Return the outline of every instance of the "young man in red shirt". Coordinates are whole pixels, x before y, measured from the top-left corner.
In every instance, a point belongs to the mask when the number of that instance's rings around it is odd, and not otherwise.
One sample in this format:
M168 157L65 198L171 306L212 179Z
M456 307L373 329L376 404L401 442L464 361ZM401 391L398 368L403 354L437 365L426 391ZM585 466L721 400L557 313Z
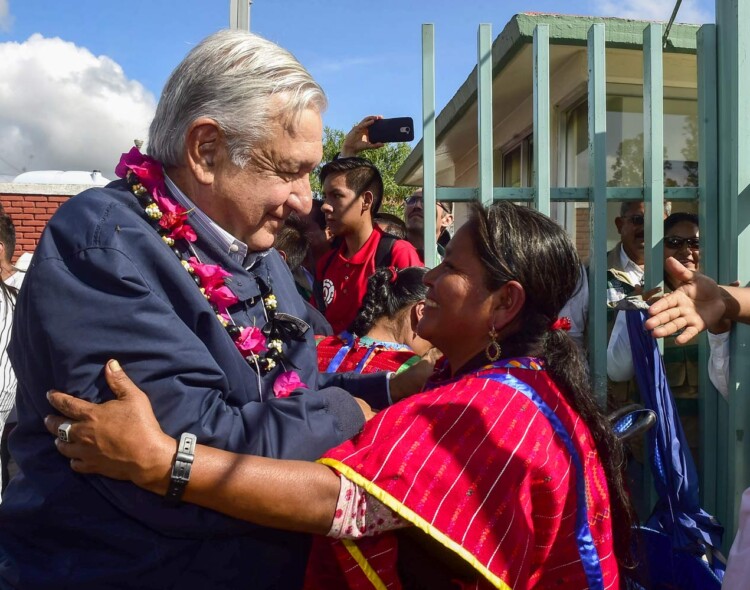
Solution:
M316 279L322 286L323 312L336 333L346 330L360 307L366 288L367 280L377 266L394 266L398 268L413 266L423 266L415 249L408 241L390 238L374 224L373 217L379 210L383 194L383 180L377 168L368 160L357 157L346 157L331 161L322 168L320 175L325 200L322 209L325 214L327 224L338 245L318 261ZM378 247L383 239L387 240L388 252Z

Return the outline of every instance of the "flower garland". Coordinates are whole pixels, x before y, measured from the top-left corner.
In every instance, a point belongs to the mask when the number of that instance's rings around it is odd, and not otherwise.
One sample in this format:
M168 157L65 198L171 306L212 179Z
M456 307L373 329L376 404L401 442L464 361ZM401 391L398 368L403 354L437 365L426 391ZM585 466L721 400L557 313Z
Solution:
M277 337L279 330L265 330L274 337L268 339L264 331L255 326L242 326L235 324L228 309L239 302L238 298L226 285L226 280L233 276L219 265L203 264L194 256L185 259L182 252L174 246L177 240L183 240L189 244L197 240L197 235L189 223L187 210L172 199L166 188L162 166L159 162L141 153L135 146L128 153L124 153L115 171L118 177L126 179L132 192L143 207L147 217L155 227L163 240L179 258L183 267L190 273L200 290L214 309L217 319L225 328L239 351L249 364L260 372L269 373L283 358L283 341ZM306 386L294 371L286 371L277 377L273 385L275 397L288 397L295 389ZM278 301L270 289L261 297L270 323L273 323Z

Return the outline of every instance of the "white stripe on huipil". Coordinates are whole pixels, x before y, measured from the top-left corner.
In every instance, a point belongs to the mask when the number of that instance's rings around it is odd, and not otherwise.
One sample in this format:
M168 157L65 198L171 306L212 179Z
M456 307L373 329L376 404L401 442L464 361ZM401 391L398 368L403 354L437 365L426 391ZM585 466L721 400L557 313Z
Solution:
M503 477L504 473L516 457L518 450L525 440L539 412L535 412L529 421L523 434L518 443L509 456L505 464L488 490L482 502L470 519L466 526L466 530L459 544L463 546L474 521L490 497L493 490Z
M415 416L411 424L407 427L399 438L395 442L384 459L381 468L369 479L372 481L376 481L379 477L382 471L388 463L392 454L398 449L402 440L415 425L419 418L419 416ZM443 395L440 395L427 407L430 408L442 400ZM361 450L357 451L361 453Z
M435 510L433 516L430 521L434 526L435 520L440 512L443 504L453 489L461 479L468 466L475 454L480 448L484 442L491 434L498 422L502 417L505 411L509 406L513 398L509 397L506 401L506 404L500 412L495 420L487 431L480 444L479 443L465 462L463 467L456 478L443 497Z
M488 499L492 491L500 481L512 461L516 456L518 450L523 443L526 437L529 433L534 422L538 414L538 412L532 416L527 425L526 429L518 443L509 456L508 459L490 488L484 499L472 517L467 525L463 536L461 540L461 545L463 546L475 519L482 509L485 503ZM500 549L501 545L498 543L492 555L487 562L487 567L490 567ZM525 549L524 557L518 567L520 572L523 570L526 553ZM513 520L512 518L509 527Z
M525 561L526 557L528 553L529 543L529 538L527 535L526 543L521 561L522 565ZM520 567L518 570L517 576L513 584L512 588L514 588L518 585L519 579L523 570ZM493 556L490 561L495 558L493 554Z
M476 397L480 394L481 390L478 390L472 397L470 402L466 404L459 415L449 427L445 429L443 433L425 458L423 462L416 471L412 482L402 500L402 503L406 504L406 500L411 492L414 488L418 478L419 474L430 459L432 455L438 448L443 440L459 422L464 415L472 406L472 404ZM458 476L454 482L458 481ZM432 522L434 525L434 516ZM481 388L484 389L486 385Z

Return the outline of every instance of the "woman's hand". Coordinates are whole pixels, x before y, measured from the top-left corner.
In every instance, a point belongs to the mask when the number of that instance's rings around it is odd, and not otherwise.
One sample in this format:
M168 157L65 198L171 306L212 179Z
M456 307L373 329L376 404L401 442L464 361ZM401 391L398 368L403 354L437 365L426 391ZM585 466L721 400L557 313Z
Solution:
M360 398L354 397L354 399L358 404L364 415L366 422L370 420L376 416L376 412L372 410L371 406L366 402Z
M101 404L94 404L54 390L48 393L48 398L52 406L66 417L50 416L45 417L45 425L50 433L57 436L60 425L67 421L72 424L69 433L69 442L64 442L58 438L55 442L60 453L71 459L71 468L80 473L94 473L121 480L130 480L140 486L160 494L167 493L172 460L176 451L176 441L164 433L154 415L148 397L128 377L115 360L110 360L105 367L105 378L117 399Z
M391 398L394 403L412 395L422 391L426 382L433 373L436 362L442 357L442 354L437 348L433 347L422 355L421 360L405 370L393 376L389 383Z

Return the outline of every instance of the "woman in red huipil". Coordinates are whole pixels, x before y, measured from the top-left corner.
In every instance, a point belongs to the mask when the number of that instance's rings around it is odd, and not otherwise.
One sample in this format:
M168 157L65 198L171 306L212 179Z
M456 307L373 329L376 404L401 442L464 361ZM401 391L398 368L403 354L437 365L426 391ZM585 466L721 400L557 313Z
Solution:
M321 372L344 372L371 373L381 371L399 372L414 364L431 348L431 344L417 334L416 327L422 316L427 289L423 281L426 269L422 267L410 267L399 270L391 267L377 269L369 279L366 293L357 315L348 329L338 335L321 338L318 342L318 367Z

